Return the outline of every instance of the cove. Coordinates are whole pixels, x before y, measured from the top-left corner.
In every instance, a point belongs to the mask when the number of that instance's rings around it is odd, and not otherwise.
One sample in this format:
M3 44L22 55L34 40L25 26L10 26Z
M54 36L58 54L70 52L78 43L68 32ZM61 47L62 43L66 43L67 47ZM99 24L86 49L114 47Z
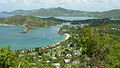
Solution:
M61 27L45 27L41 28L33 29L26 33L24 34L19 32L24 29L23 27L15 26L0 26L0 46L9 46L9 45L11 46L13 50L24 49L28 49L37 47L41 47L54 44L61 41L65 40L66 36L64 35L62 35L58 34L58 32L60 28Z

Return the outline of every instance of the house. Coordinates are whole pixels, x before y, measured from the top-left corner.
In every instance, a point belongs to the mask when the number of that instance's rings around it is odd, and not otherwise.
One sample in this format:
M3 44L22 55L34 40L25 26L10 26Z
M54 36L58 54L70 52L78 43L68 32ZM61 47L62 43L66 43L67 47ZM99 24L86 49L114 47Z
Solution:
M24 57L26 55L20 54L19 53L18 57Z
M64 59L65 63L70 63L71 61L71 59Z
M79 50L78 49L75 53L75 55L80 56L81 54Z
M80 64L80 61L78 60L71 62L74 64Z
M51 62L49 61L49 60L45 62L47 63Z
M67 54L66 57L71 58L73 56L71 54Z
M54 63L52 64L58 68L60 67L60 63Z
M52 59L55 59L53 60L58 59L56 57L52 57Z

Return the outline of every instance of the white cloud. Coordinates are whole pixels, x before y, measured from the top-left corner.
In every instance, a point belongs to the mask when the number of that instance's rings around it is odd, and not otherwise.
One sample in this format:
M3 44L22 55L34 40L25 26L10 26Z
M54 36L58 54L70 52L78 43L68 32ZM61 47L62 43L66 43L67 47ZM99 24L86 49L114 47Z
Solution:
M6 4L7 2L7 0L0 0L0 4Z
M71 9L85 10L90 11L88 10L93 11L105 10L116 9L120 9L120 0L0 0L0 6L4 4L7 5L14 5L19 8L28 9L35 9L42 8L57 7L61 7ZM11 8L12 8L12 6L8 6ZM0 8L2 8L1 6Z

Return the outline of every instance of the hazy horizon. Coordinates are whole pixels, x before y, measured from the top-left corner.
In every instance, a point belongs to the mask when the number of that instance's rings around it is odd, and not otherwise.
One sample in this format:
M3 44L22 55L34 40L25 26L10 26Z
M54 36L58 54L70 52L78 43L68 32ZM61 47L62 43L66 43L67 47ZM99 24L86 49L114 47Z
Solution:
M51 7L49 8L45 8L33 9L17 9L9 11L0 11L1 12L10 12L18 10L29 10L27 11L31 10L35 10L44 9L57 8L59 7ZM120 10L120 9L109 9L109 10L97 11L86 11L87 12L101 12L113 10ZM73 10L84 11L86 10L73 9L70 9L62 7L60 8L62 8L70 10Z
M5 1L1 0L0 1L0 12L5 11L12 11L20 9L25 10L34 10L42 8L52 8L61 7L67 9L75 10L86 11L93 11L91 12L100 11L105 11L117 9L120 9L120 0L3 0Z

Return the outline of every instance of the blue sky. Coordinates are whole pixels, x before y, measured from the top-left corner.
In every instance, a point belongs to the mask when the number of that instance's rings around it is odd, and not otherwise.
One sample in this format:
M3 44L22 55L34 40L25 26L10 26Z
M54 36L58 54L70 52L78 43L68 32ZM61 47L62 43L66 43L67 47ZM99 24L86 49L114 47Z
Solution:
M68 9L72 9L84 11L103 11L115 9L120 9L120 0L0 0L0 11L11 11L19 9L31 10L34 9L45 8L60 7L66 8Z

